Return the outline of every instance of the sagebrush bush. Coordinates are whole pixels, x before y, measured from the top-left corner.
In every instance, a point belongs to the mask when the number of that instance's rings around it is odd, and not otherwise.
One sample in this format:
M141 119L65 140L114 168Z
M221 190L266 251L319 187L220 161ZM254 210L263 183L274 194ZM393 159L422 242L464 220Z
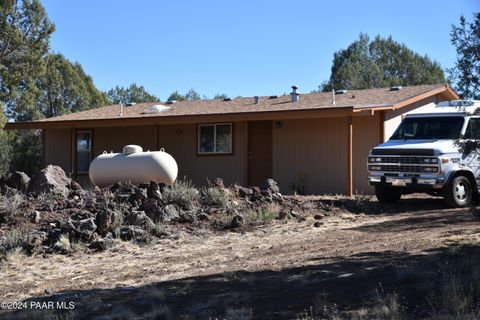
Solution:
M248 217L250 221L250 224L255 225L263 225L271 223L275 219L279 216L280 210L279 206L274 204L263 204L248 212L249 213Z
M226 208L228 206L229 200L229 195L223 190L217 187L209 187L203 190L203 201L206 205L211 206L222 208Z
M166 188L163 193L164 198L167 204L175 204L181 208L185 210L190 210L196 207L198 203L199 198L199 194L197 190L191 186L191 182L184 180L179 180L172 185Z

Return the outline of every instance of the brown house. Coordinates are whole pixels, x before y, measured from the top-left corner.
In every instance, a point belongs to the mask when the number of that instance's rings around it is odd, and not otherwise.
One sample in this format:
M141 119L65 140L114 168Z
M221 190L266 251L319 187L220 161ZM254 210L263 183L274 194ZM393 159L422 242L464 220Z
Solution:
M388 139L402 119L402 114L440 101L458 99L458 95L446 84L360 90L339 91L335 94L331 93L298 94L295 87L291 95L217 100L184 101L173 103L145 103L128 106L114 105L37 121L8 123L5 129L43 129L44 164L56 164L78 179L88 180L88 169L90 161L104 151L120 152L125 144L138 144L145 149L156 150L163 148L175 158L179 167L179 176L191 179L195 185L205 185L208 178L222 177L226 183L238 183L242 185L256 185L268 177L273 177L279 184L283 193L301 191L307 194L351 194L357 192L372 193L367 183L366 156L373 146Z

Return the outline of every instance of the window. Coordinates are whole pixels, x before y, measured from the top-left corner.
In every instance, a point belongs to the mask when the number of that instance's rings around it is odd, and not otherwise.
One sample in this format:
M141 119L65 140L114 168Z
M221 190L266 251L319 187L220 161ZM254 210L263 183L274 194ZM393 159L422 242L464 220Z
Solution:
M77 131L76 144L77 158L76 165L77 173L86 173L89 171L89 167L91 160L91 153L92 131Z
M451 117L444 116L438 117L415 117L405 118L391 138L393 140L405 140L409 139L414 140L431 139L435 140L444 139L459 139L464 120L463 117L457 117L459 116Z
M223 123L221 124L217 124L199 125L198 128L198 150L197 148L199 154L231 154L233 149L232 148L232 123Z
M468 139L480 139L480 118L470 118L470 120L467 126L467 128L465 134L465 138Z

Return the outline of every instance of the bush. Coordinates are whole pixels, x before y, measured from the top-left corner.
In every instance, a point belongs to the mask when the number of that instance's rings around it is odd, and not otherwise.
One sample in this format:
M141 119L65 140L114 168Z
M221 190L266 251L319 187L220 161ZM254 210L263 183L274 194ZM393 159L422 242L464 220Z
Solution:
M228 205L229 201L229 197L227 193L223 190L217 187L209 187L203 190L203 200L206 205L211 206L222 208L226 208Z
M197 206L199 198L199 194L197 190L191 186L191 181L179 180L172 185L166 188L163 193L164 198L167 204L175 204L181 208L185 210L191 210Z
M249 212L249 216L250 224L255 225L263 225L271 223L272 221L278 217L280 212L280 208L276 205L272 204L263 204L258 207L252 211Z

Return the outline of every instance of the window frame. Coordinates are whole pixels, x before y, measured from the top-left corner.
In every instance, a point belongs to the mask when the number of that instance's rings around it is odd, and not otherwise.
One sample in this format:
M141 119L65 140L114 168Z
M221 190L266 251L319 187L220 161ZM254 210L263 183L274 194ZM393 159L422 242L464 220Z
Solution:
M466 140L473 140L478 139L474 137L469 137L470 132L469 131L471 130L471 126L472 120L480 122L480 117L476 116L471 116L466 124L465 129L465 133L462 138Z
M93 129L79 129L75 131L74 149L75 147L75 174L78 175L84 175L89 173L89 171L78 171L78 156L79 152L78 147L78 141L79 133L85 133L85 132L89 133L90 137L90 141L89 160L89 167L91 163L93 158L93 148L94 150L93 143Z
M207 123L197 124L196 137L196 152L197 156L225 156L234 155L234 122L220 122L218 123ZM201 134L200 130L204 127L214 127L214 149L216 149L216 142L217 126L221 125L230 125L230 152L215 152L217 151L209 152L203 152L200 150L201 144Z

